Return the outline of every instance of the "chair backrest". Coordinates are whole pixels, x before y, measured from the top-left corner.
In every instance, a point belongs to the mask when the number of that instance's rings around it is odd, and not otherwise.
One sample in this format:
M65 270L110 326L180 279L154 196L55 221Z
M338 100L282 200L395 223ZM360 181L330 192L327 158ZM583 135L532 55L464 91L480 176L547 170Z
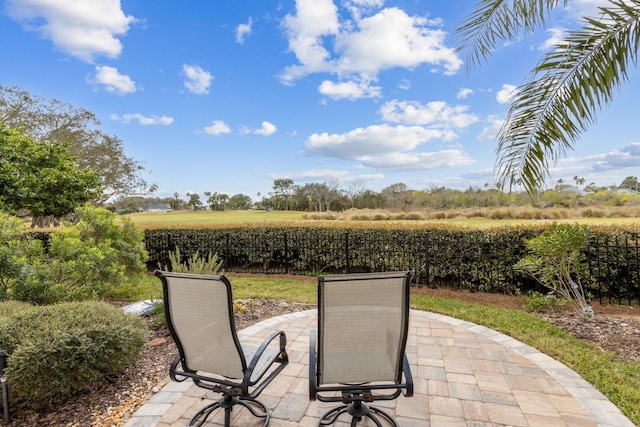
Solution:
M247 366L235 328L233 312L231 285L225 275L213 276L155 271L156 275L162 280L163 286L164 302L167 325L175 341L181 356L185 370L206 372L232 378L242 378Z
M409 289L412 272L387 272L383 273L350 274L329 276L319 276L318 284L318 384L352 384L368 382L400 382L402 378L402 367L408 331L409 305Z

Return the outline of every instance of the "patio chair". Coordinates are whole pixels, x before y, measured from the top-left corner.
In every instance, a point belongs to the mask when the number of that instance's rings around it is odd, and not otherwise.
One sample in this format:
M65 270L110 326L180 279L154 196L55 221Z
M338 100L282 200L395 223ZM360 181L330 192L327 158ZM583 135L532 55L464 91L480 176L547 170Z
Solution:
M258 346L242 342L238 338L234 322L231 284L225 276L213 276L156 271L155 275L161 279L163 285L164 307L168 327L179 351L170 368L170 376L172 380L180 382L190 377L197 386L222 394L220 400L202 409L191 418L188 426L202 426L210 415L218 408L224 408L224 425L229 426L233 407L237 405L247 408L253 416L264 419L263 427L268 425L270 416L267 407L256 399L263 390L288 364L288 356L285 349L286 337L283 331L275 331Z
M396 399L401 393L408 397L413 395L413 381L405 350L408 332L410 272L387 272L383 273L350 274L318 277L318 320L317 331L310 331L309 390L310 399L325 402L341 402L341 405L325 413L320 419L319 426L334 424L343 413L351 415L351 426L355 426L364 418L369 418L378 426L382 426L379 419L385 419L393 426L397 426L396 420L386 412L369 404L374 401Z

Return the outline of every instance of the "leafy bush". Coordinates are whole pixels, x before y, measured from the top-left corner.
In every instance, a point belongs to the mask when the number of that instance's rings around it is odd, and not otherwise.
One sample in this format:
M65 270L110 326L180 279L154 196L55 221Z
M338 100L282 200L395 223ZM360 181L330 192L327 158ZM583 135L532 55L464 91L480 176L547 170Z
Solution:
M212 275L218 274L221 270L223 264L223 260L219 259L217 254L212 254L210 251L206 258L200 256L199 252L197 251L193 254L183 263L179 247L173 252L169 253L170 267L170 271L181 273L188 273ZM167 268L165 265L165 271Z
M535 291L531 291L524 295L520 295L524 302L524 306L528 311L539 312L545 312L550 311L554 312L560 309L566 305L567 301L566 299L557 297L554 292L549 292L545 294Z
M145 271L145 261L147 257L143 239L143 233L129 220L125 218L120 219L114 214L104 209L87 206L77 210L79 221L73 225L51 234L49 255L51 259L49 266L55 283L54 291L58 300L81 300L107 297L117 292L118 288Z
M37 292L39 296L35 302L41 303L48 298L49 288L53 285L42 267L44 254L42 242L37 239L23 236L24 224L19 218L0 212L0 300L11 298L22 299L22 289L31 285L34 280L38 280L40 285Z
M530 253L518 262L514 267L515 269L529 274L542 284L565 299L572 301L576 304L579 312L586 321L594 317L593 309L589 306L586 295L581 282L581 278L586 272L583 250L587 242L589 235L587 228L576 224L560 224L554 223L538 236L526 242L526 246Z
M25 302L19 301L5 301L0 303L0 318L10 317L18 313L29 309L33 307L31 304Z
M18 405L33 409L42 409L62 403L73 395L97 386L110 375L116 374L138 357L144 346L148 333L144 321L133 315L126 314L116 307L100 302L74 302L57 304L41 307L0 309L0 313L7 313L7 317L0 317L0 346L9 352L7 375L12 401Z

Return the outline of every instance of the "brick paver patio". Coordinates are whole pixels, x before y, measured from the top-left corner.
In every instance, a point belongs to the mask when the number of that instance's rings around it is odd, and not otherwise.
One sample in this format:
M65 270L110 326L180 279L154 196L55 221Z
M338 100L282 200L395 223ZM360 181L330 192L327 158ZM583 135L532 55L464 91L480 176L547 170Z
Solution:
M605 397L577 374L557 361L514 339L484 327L437 314L412 310L407 350L414 380L414 396L409 398L402 396L392 402L376 402L393 415L402 427L486 426L595 427L634 427L632 423ZM334 405L308 400L308 355L309 331L316 328L316 309L272 318L240 331L238 335L259 343L274 329L284 330L288 340L289 365L258 397L271 411L271 427L316 426L321 415ZM124 427L165 427L184 426L194 413L217 397L187 381L181 383L169 382L130 418ZM263 424L244 410L234 410L232 421L233 426L259 426ZM216 414L205 426L222 426L222 418ZM342 422L334 424L339 427L348 426L347 418L341 418ZM363 426L374 425L362 422Z

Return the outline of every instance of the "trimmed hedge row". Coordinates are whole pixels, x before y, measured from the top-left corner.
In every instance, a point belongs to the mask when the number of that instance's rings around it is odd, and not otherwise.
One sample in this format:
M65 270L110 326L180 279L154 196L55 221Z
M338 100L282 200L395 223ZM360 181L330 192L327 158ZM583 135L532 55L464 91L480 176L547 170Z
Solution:
M513 265L526 254L525 241L539 234L545 226L504 228L488 230L472 230L460 228L417 228L312 226L296 227L288 226L181 229L145 229L145 240L149 258L148 269L163 268L169 264L168 253L179 247L184 259L197 252L203 255L216 252L224 261L224 270L236 272L300 274L322 274L413 269L416 274L416 283L420 285L453 287L477 291L498 292L510 294L531 289L542 291L532 280L513 270ZM592 240L585 250L590 275L583 278L593 298L626 304L640 299L639 273L640 265L638 230L632 227L592 227Z

